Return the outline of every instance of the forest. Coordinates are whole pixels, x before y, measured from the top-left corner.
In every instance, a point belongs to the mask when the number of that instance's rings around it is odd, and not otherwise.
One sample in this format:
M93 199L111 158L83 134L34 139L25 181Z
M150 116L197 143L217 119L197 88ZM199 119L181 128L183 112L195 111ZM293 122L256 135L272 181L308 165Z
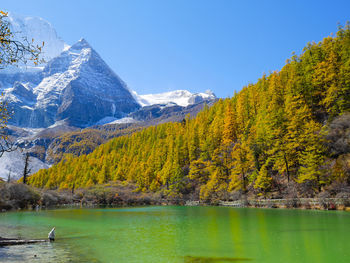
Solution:
M164 196L207 201L239 199L243 195L274 198L291 197L311 197L322 194L333 196L350 193L350 26L348 22L345 26L340 26L336 34L325 38L319 43L308 43L300 55L293 54L280 71L275 71L262 76L256 83L245 86L231 98L221 99L211 107L207 107L194 118L187 117L181 122L163 124L146 128L129 135L115 138L100 146L90 154L77 157L67 154L62 161L48 169L42 170L28 178L28 183L36 187L51 189L68 189L85 188L100 184L107 184L112 181L137 185L136 191L145 192L159 192Z

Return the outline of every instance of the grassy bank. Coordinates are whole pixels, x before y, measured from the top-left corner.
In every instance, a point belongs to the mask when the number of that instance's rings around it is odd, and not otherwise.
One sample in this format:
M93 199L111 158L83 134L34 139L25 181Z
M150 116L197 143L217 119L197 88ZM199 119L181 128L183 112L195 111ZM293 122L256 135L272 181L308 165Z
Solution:
M23 209L50 208L64 206L95 207L98 206L113 206L117 207L126 206L159 205L186 205L190 206L203 205L238 207L282 208L296 208L309 209L332 210L345 210L350 211L350 199L349 195L345 193L339 194L334 197L330 196L325 192L320 196L312 198L291 197L279 198L267 198L248 196L244 198L241 194L239 198L223 200L198 201L191 198L191 196L185 196L182 198L169 197L161 192L139 192L135 184L124 184L120 182L115 182L107 184L94 186L87 188L75 189L74 191L62 190L50 190L37 188L21 183L8 183L2 182L0 185L0 211L19 210Z
M36 188L26 184L13 182L9 183L2 182L0 185L0 211L4 212L9 210L32 209L36 209L37 207L46 208L68 205L77 206L98 206L102 205L107 206L126 206L149 205L183 204L182 200L172 199L166 199L159 193L145 193L136 191L137 187L131 183L127 185L116 182L110 184L98 185L87 188L75 189L74 191L62 190L51 190Z
M328 210L339 210L350 211L350 199L346 198L290 198L288 199L252 199L248 200L226 201L220 201L216 204L220 206L237 207L244 207L267 208L296 208L305 209Z

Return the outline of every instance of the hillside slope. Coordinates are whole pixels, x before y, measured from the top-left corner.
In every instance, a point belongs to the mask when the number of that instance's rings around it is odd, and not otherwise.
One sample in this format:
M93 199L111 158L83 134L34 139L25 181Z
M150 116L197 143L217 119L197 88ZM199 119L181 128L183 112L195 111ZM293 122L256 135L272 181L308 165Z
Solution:
M166 195L181 197L200 198L205 200L234 199L240 193L277 197L286 196L313 196L327 190L330 195L349 192L350 168L349 134L350 88L350 26L346 25L338 31L335 37L328 37L319 43L309 43L300 56L293 56L281 70L264 76L256 83L245 87L232 98L219 101L210 108L206 108L193 120L188 119L180 123L168 123L148 128L128 136L117 138L98 148L90 154L75 158L68 158L47 170L42 170L30 178L30 183L38 187L59 188L85 187L117 180L136 183L141 191L161 191Z

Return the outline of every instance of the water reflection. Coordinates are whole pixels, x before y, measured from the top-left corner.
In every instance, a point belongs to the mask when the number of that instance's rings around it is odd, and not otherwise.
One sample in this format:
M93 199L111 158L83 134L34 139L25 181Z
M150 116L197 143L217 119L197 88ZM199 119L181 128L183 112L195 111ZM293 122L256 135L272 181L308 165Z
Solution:
M250 209L234 209L218 207L207 207L203 212L201 208L192 208L185 212L194 224L181 229L183 234L179 236L180 242L186 241L181 248L181 253L187 255L185 262L228 262L240 259L248 259L255 262L348 262L347 258L350 254L350 246L345 240L350 231L350 214L336 212L332 213L296 210ZM345 242L339 243L339 239Z

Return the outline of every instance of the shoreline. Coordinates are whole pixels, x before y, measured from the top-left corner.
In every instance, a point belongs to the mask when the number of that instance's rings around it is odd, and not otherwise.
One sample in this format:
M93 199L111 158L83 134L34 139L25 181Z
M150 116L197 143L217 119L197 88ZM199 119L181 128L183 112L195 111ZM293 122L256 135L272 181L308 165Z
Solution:
M191 195L176 197L170 197L158 192L154 193L137 191L136 185L123 185L119 183L100 185L85 189L79 188L75 192L64 190L52 190L40 189L20 183L4 183L0 185L0 212L29 210L32 211L43 209L68 208L66 207L79 208L114 207L129 207L154 205L165 206L171 205L190 206L215 206L238 207L273 208L292 209L296 208L305 209L330 210L350 211L350 198L348 194L336 198L322 196L315 198L300 198L268 199L262 197L258 198L254 196L241 195L240 199L212 200L199 200L199 197Z
M207 203L199 201L187 201L184 206L201 206L210 205L228 207L242 207L263 208L294 209L317 210L327 210L350 211L350 199L334 198L291 198L287 199L251 199L231 201L218 201L214 203Z
M179 206L212 206L238 208L263 208L284 209L323 210L333 210L350 212L350 200L338 198L327 198L323 199L317 198L292 198L288 199L253 199L230 201L207 202L196 200L170 200L166 199L160 200L153 200L153 202L140 202L112 204L108 204L89 202L77 202L54 205L30 207L22 209L2 209L0 213L9 212L30 211L34 211L58 209L81 208L81 209L106 208L144 207L147 206L170 206L174 205Z

